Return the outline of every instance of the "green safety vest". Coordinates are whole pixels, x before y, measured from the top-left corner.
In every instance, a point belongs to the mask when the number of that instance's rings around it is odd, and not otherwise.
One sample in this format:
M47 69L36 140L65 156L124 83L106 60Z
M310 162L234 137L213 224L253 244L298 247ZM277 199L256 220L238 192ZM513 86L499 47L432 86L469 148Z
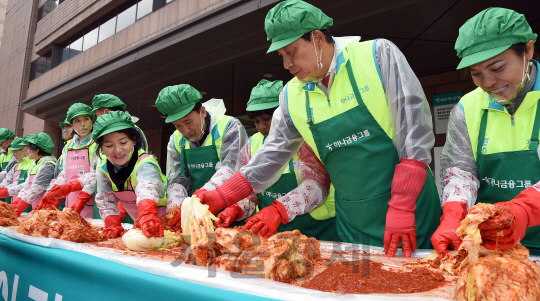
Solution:
M179 131L175 131L173 135L173 143L177 151L180 153L182 165L181 175L186 176L184 173L186 167L188 171L187 177L191 180L192 191L199 189L211 179L215 172L215 164L221 161L221 149L223 142L223 138L230 122L234 117L225 115L220 118L207 137L204 145L198 148L191 149L190 144Z
M1 170L4 170L13 157L12 151L11 148L8 148L8 152L4 154L5 153L0 154L0 164Z
M158 206L167 206L166 192L168 184L168 180L164 174L161 171L160 167L155 156L150 155L142 159L139 159L135 165L132 172L124 184L124 191L128 190L129 186L134 190L137 184L136 181L137 170L144 164L153 164L158 168L161 181L165 187L164 192L159 201ZM99 167L105 174L109 180L113 191L118 192L119 190L115 183L111 180L110 175L107 168L107 160L104 155L99 166ZM147 153L143 150L139 148L138 155L140 157Z

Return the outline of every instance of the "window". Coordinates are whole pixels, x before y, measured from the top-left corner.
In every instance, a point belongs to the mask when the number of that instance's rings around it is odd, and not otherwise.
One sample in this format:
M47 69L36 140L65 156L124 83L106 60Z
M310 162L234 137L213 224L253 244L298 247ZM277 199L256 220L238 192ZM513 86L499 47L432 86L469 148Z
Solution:
M50 50L49 52L33 61L31 64L29 79L31 81L36 78L45 73L51 69L51 59L52 53Z
M64 1L53 0L49 0L43 4L38 10L37 21L38 22L55 9L59 4L63 2Z
M88 49L92 47L98 43L98 35L99 27L96 28L90 31L86 34L84 36L83 46L82 49L83 51Z
M137 20L151 13L153 8L153 0L141 0L137 5Z
M136 4L135 4L124 11L118 14L116 32L118 32L126 28L135 22L136 8Z
M117 20L116 16L100 25L99 30L99 36L98 43L106 39L115 34L116 24L116 20Z
M73 58L75 56L81 52L82 52L83 42L83 37L80 37L80 38L76 40L72 43L69 46L69 59Z

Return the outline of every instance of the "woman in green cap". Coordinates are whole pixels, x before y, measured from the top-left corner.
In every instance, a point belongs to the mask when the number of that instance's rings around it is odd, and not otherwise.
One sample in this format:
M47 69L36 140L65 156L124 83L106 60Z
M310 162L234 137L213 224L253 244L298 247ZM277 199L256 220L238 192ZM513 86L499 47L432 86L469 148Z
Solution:
M68 110L66 119L73 127L76 134L70 143L63 148L62 155L63 166L62 171L54 181L51 188L44 197L39 207L40 209L51 208L51 207L58 208L63 199L66 199L66 206L71 208L80 213L83 218L99 218L99 212L93 212L94 204L94 195L96 186L95 173L95 168L99 159L95 151L97 146L92 138L92 124L95 117L91 107L82 103L75 103Z
M29 159L34 161L28 173L28 177L23 184L24 188L20 190L11 204L14 208L19 217L23 211L31 205L34 210L43 197L47 188L54 177L55 164L57 160L51 154L54 148L54 144L50 136L43 132L27 137L28 147L27 155Z
M333 239L335 235L335 217L318 220L318 210L328 210L325 201L330 188L330 180L321 161L317 157L309 145L304 143L297 154L291 158L277 182L264 191L230 206L218 214L219 221L215 221L216 227L228 227L234 222L251 216L254 212L257 204L260 211L246 221L245 230L251 230L267 238L277 232L291 231L297 229L307 236L324 240ZM259 132L250 137L242 151L242 165L246 165L252 157L263 144L269 133L273 114L279 105L279 95L283 87L282 81L271 82L263 79L252 91L246 109L249 118L255 122L256 127Z
M168 161L167 176L169 180L169 185L167 191L167 211L179 205L188 195L188 191L199 193L206 190L213 190L231 177L240 168L240 152L247 139L246 130L238 119L225 115L226 109L222 99L211 99L203 103L199 102L203 99L201 93L191 86L186 84L167 87L161 90L156 101L157 109L167 117L165 121L173 124L177 130L171 136L167 147L168 155ZM173 221L173 226L180 226L180 214Z
M11 145L13 156L17 162L9 171L5 177L0 184L0 197L7 197L11 195L16 196L23 187L22 183L23 184L27 178L28 172L32 165L33 160L29 159L27 153L28 147L28 143L25 139L16 137L13 141ZM5 198L10 200L8 202L10 204L11 198Z
M104 235L109 238L114 238L122 235L123 231L121 224L122 217L117 208L119 204L123 205L127 212L135 221L135 226L141 228L146 237L163 237L163 225L159 218L165 214L166 208L165 189L167 185L167 178L162 174L156 158L146 153L141 147L141 136L128 114L120 111L114 111L97 118L94 127L93 137L105 157L97 168L97 184L96 201L101 217L105 223ZM157 207L159 202L163 207Z
M501 8L488 8L467 21L460 29L455 47L461 60L458 69L466 68L478 88L465 95L451 112L448 125L447 140L441 156L441 166L445 173L445 185L443 195L443 216L439 227L432 237L433 246L440 253L445 253L450 249L457 249L462 242L455 233L470 208L477 202L492 203L509 210L501 218L481 224L484 247L494 249L498 241L498 248L502 250L515 246L519 242L530 249L531 254L540 255L540 208L540 184L530 187L540 180L540 165L538 149L538 141L540 126L540 81L537 76L539 63L533 59L534 43L537 38L523 15L512 10ZM503 230L505 237L497 236Z
M93 110L96 116L96 120L100 116L115 111L120 111L124 112L129 115L126 110L127 105L119 98L117 96L110 94L100 94L93 97L92 104ZM141 141L141 148L147 152L148 152L148 143L143 131L135 124L135 128L139 133L142 138ZM130 115L134 124L140 119Z
M253 191L262 192L276 181L272 176L298 152L305 141L324 164L335 189L336 240L384 247L387 256L394 256L401 240L405 256L409 257L416 248L431 248L430 236L438 225L441 210L434 179L427 165L431 162L431 149L434 144L431 113L421 85L400 50L387 39L359 42L360 37L332 37L328 29L334 22L319 9L303 1L293 0L280 2L266 15L265 28L268 38L272 43L268 52L277 51L282 58L284 66L295 78L288 82L280 95L280 106L274 114L273 127L264 144L246 166L228 182L203 196L203 202L210 205L210 210L214 212L244 198ZM335 213L329 209L326 216L330 217Z
M12 153L10 147L12 142L16 136L14 135L12 131L6 128L0 128L0 152L1 150L0 159L0 166L1 170L4 170L12 159Z

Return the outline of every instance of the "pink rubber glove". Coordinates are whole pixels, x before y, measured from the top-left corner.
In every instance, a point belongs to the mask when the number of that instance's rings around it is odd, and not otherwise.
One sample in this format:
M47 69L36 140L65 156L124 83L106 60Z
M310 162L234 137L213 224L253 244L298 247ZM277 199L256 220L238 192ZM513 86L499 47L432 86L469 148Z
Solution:
M467 204L463 202L448 202L443 205L443 214L441 218L441 223L432 236L431 241L436 251L440 254L446 254L450 250L457 250L461 244L462 241L458 237L456 233L457 228L461 225L461 221L467 216Z
M250 184L241 173L236 173L227 181L212 191L204 191L198 196L201 200L201 203L209 205L209 210L214 215L221 210L241 200L250 196L253 190Z
M386 224L383 242L384 242L384 251L388 257L394 257L401 239L403 252L406 257L410 257L412 252L416 251L415 212L417 199L421 192L425 183L427 176L426 164L417 160L407 159L401 159L399 164L397 164L395 170L391 188L391 198L388 204L389 206L386 217Z

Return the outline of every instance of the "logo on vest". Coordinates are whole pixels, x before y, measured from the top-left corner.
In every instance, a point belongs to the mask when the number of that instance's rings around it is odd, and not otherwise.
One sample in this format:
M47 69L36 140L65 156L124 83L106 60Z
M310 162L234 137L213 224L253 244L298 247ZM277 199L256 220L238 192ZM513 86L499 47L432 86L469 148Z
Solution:
M369 130L364 130L350 136L348 136L340 140L336 141L332 143L329 143L325 146L330 150L328 151L333 151L334 147L335 149L346 146L353 143L354 142L358 141L363 138L371 136Z
M70 160L85 160L86 158L86 156L68 156L67 159Z
M273 193L270 191L264 191L260 193L264 196L270 197L274 199L276 199L282 197L286 195L286 193Z
M532 181L530 180L498 180L493 178L485 177L481 181L485 181L487 186L489 186L501 188L506 189L523 188L527 188L532 186Z
M214 167L213 162L209 162L207 163L193 164L189 164L187 165L189 169L197 169L212 168Z
M485 138L482 149L482 153L485 154L487 153L487 146L489 138Z

